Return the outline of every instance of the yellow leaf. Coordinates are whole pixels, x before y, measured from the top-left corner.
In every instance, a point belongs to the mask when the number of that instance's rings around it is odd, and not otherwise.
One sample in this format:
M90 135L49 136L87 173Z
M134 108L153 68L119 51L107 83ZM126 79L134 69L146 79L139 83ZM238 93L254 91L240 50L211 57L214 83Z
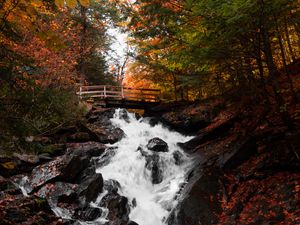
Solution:
M64 7L64 0L55 0L55 2L56 6L60 8Z
M2 166L7 169L10 170L14 169L15 168L15 164L12 162L5 162L7 163L3 163Z
M80 0L80 4L85 7L88 7L90 4L90 0Z
M66 2L67 6L71 8L75 8L77 5L77 0L66 0Z

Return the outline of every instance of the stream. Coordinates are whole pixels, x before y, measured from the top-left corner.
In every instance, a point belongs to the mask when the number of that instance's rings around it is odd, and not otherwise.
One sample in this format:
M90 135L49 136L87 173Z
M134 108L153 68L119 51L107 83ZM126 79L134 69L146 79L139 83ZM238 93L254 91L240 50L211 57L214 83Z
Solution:
M141 225L164 225L170 213L177 204L178 195L186 180L186 176L192 165L192 161L177 145L178 142L186 142L193 137L187 137L175 132L170 131L161 124L151 126L148 120L143 118L137 119L134 114L121 109L117 109L113 119L111 119L114 126L121 128L124 132L125 136L121 141L109 146L115 152L106 165L97 167L97 173L101 173L105 180L116 180L120 183L119 194L128 198L129 202L135 202L131 206L129 218ZM142 155L150 155L154 154L159 156L159 160L156 156L158 166L161 173L161 182L157 184L153 184L151 177L151 169L147 168L147 157ZM151 138L158 137L165 141L168 145L168 152L152 152L145 147Z
M79 143L72 145L65 155L35 168L30 176L21 177L17 183L26 197L35 192L37 196L47 199L56 216L84 225L114 225L118 224L137 225L161 225L168 224L168 218L178 204L182 190L187 182L187 175L193 166L193 158L187 155L176 143L186 142L192 138L170 130L159 123L155 125L151 124L149 118L142 118L123 109L117 109L110 121L113 128L124 131L123 138L114 144L105 145L95 142ZM106 150L88 162L85 154L95 154L94 148L97 152L99 145L103 145ZM68 180L74 183L60 182L63 180ZM81 166L88 163L93 165L83 167ZM78 174L82 174L82 178L78 178ZM79 209L76 205L80 202Z

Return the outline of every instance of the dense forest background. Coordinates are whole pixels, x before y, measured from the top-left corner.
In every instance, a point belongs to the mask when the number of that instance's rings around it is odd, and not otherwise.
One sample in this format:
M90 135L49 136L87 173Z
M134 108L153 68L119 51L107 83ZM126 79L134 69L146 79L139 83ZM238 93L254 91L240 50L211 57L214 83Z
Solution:
M0 8L0 144L6 148L23 151L37 146L28 146L28 137L44 134L80 118L84 111L75 95L76 89L80 84L117 84L120 78L108 68L113 67L106 56L112 40L106 31L112 26L118 27L129 35L128 43L135 49L126 56L131 59L120 67L126 67L125 84L134 87L150 87L162 89L162 97L164 101L201 100L217 96L242 99L242 96L252 96L265 103L265 107L274 107L281 115L282 120L292 129L293 122L288 108L299 101L299 82L295 76L293 67L299 62L300 52L300 0L139 0L135 1L113 0L1 0Z

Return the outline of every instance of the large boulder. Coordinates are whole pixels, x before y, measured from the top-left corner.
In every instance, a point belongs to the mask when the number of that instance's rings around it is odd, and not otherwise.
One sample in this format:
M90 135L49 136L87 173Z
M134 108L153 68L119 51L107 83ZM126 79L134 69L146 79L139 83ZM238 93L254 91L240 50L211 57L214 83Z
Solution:
M147 148L152 151L157 152L168 152L168 144L163 140L157 137L150 139L147 145Z
M86 127L86 130L94 140L105 144L112 144L120 140L124 137L124 132L120 128L116 128L112 126L104 127L106 126L95 124L88 124L84 127Z
M109 212L107 217L110 222L110 224L117 225L127 225L129 221L129 217L130 209L127 198L116 193L117 194L110 193L103 197L102 202L101 200L100 206L106 208L110 211Z
M88 133L92 140L107 144L107 143L112 144L120 140L124 137L124 132L119 128L113 126L110 119L114 118L115 109L94 109L89 112L87 116L88 122L88 124L81 124L80 128L83 132ZM127 112L124 111L124 119L128 118Z
M99 207L103 207L108 209L108 213L107 217L109 221L106 225L127 225L129 222L129 218L130 208L129 203L127 198L118 194L118 191L121 187L118 181L110 179L111 180L106 180L105 179L103 188L106 195L104 196L99 204Z
M171 128L180 132L182 132L188 134L192 134L197 132L201 129L209 125L210 121L210 119L207 112L205 111L200 113L194 114L189 113L173 112L165 113L162 117L163 122Z
M97 157L103 154L106 148L107 147L103 144L98 142L86 142L82 143L68 143L67 146L67 154L72 155L80 156Z
M98 174L96 173L92 176L88 177L79 184L77 192L79 194L82 204L85 204L96 200L99 194L102 192L103 188L103 179L101 174Z
M78 156L69 156L65 155L65 156L57 158L54 160L42 165L35 167L24 185L25 190L30 193L38 189L45 184L52 181L56 181L75 182L76 178L89 164L89 158L85 156L82 157Z
M60 182L57 182L53 183L49 183L43 186L39 191L34 194L39 197L48 199L51 203L56 205L60 202L71 204L77 204L79 203L78 196L76 190L78 189L78 185L77 184L73 184Z
M111 125L110 119L113 118L113 117L115 113L115 109L111 108L107 109L101 108L97 108L99 109L94 109L89 112L86 117L87 117L88 122L91 123L96 124L94 123L101 124L103 125L101 126L107 126Z
M216 224L218 221L218 214L220 213L221 209L219 202L217 200L218 195L220 186L219 182L218 177L221 174L216 170L209 169L204 172L201 171L201 174L196 174L200 177L195 181L190 181L188 185L184 188L189 190L187 193L184 193L185 197L179 205L174 218L170 219L168 224L171 225L175 224L182 225L192 225L203 224L207 225L212 224Z

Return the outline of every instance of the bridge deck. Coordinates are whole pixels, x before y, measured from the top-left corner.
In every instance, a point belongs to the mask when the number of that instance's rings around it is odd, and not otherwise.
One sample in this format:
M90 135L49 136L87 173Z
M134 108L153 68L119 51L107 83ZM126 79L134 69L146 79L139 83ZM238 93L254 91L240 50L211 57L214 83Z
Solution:
M97 85L95 86L82 86L79 88L79 92L77 92L81 99L86 100L91 100L94 104L101 105L105 107L112 107L133 108L140 108L138 109L150 107L156 105L160 103L160 99L161 91L158 89L150 89L132 88L120 86L102 85Z

